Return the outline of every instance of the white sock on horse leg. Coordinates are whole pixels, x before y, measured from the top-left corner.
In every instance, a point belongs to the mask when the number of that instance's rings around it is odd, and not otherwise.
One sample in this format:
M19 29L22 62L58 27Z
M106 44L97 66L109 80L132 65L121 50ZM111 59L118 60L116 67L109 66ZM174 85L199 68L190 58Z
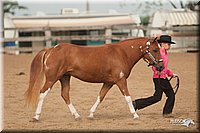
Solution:
M130 96L125 96L125 100L126 100L130 109L131 113L135 113L135 110L132 104L132 100Z
M96 102L95 103L90 110L90 112L95 112L98 105L99 105L100 101L100 96L98 96Z
M42 107L44 100L44 99L47 95L50 90L50 87L48 90L43 93L40 93L39 100L36 110L35 115L33 118L37 119L38 121L41 113Z
M75 108L71 102L68 106L73 116L74 114L76 119L77 118L81 116L77 113L77 112Z
M138 118L139 117L136 112L133 106L131 97L129 96L125 96L125 99L127 102L131 113L134 114L134 118Z
M68 106L72 114L73 115L77 112L75 108L71 102Z
M90 114L89 117L93 117L93 113L97 110L96 109L100 103L100 96L98 96L96 102L95 103L90 110Z

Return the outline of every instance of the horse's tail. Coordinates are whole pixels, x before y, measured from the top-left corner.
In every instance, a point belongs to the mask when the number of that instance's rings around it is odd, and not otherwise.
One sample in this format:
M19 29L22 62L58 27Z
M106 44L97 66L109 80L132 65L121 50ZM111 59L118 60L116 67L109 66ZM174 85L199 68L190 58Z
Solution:
M30 75L29 86L26 92L25 93L26 103L25 103L27 107L31 107L32 109L36 107L36 104L38 100L39 94L40 89L41 89L44 78L43 64L44 60L44 56L46 52L47 49L44 49L42 50L36 55L31 64Z

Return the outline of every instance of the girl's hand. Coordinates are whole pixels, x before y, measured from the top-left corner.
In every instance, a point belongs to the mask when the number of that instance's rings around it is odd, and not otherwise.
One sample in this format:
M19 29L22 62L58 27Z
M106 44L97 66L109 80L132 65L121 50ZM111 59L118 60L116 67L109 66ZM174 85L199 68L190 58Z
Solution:
M172 77L174 78L178 76L177 74L173 74Z

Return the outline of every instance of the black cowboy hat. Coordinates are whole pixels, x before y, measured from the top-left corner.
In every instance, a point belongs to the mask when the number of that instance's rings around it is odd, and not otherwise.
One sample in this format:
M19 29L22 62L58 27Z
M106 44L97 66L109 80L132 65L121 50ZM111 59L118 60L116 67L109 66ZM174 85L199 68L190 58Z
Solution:
M167 35L161 35L159 40L157 41L160 43L164 42L167 43L174 44L176 43L171 41L171 36Z

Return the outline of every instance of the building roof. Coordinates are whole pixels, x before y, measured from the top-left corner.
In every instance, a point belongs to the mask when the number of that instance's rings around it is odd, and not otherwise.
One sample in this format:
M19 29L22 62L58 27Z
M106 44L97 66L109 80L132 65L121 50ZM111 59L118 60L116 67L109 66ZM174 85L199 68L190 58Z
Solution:
M152 27L156 27L167 26L167 27L172 26L180 26L195 25L199 25L198 20L198 13L197 11L193 11L187 10L177 9L179 10L170 10L168 11L164 10L155 12L152 19L151 25Z
M36 16L30 16L16 17L12 17L13 22L15 26L15 27L19 28L42 27L46 27L44 26L53 27L76 27L95 26L100 26L119 25L136 24L140 23L140 20L138 15L124 14L119 14L115 15L73 15L75 16L67 15L60 15Z

